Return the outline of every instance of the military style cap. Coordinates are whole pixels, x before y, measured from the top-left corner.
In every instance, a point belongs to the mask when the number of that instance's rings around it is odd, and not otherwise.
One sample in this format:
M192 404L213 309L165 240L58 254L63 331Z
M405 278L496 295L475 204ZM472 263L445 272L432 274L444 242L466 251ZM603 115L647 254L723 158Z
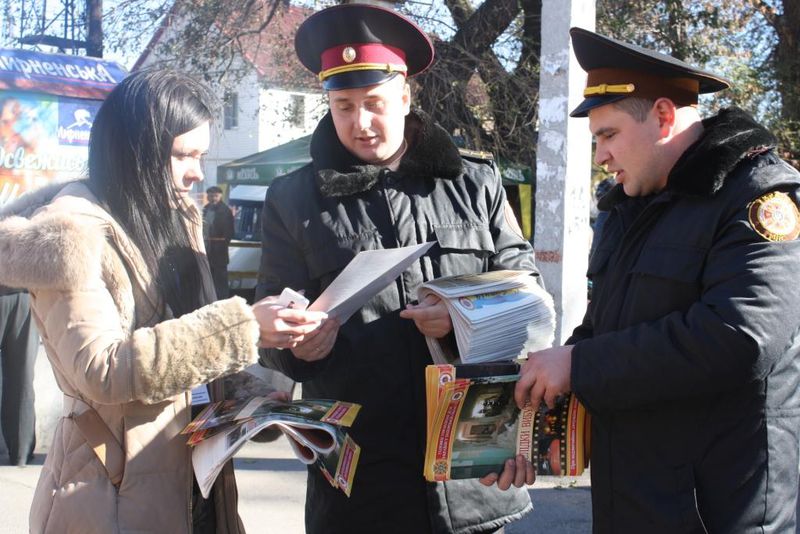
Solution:
M383 83L400 73L406 76L412 76L426 70L433 61L434 50L432 43L425 33L412 21L389 9L363 4L344 4L325 9L312 15L301 24L295 38L295 51L303 65L319 77L325 90L336 90L369 86Z
M697 104L698 94L711 93L730 87L730 81L715 74L698 69L670 56L603 36L575 26L570 31L574 52L580 65L588 73L587 86L584 92L584 101L570 113L570 117L585 117L591 109L629 97L639 97L651 99L667 97L680 106Z

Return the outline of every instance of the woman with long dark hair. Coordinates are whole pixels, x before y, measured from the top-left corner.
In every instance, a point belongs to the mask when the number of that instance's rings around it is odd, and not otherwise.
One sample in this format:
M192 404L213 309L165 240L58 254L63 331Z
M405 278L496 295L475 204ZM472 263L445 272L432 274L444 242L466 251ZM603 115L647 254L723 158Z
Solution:
M223 470L208 501L196 495L186 437L179 434L191 418L191 390L207 384L212 399L222 398L220 378L257 361L257 346L290 346L314 334L324 315L279 308L272 297L251 306L238 297L215 302L214 291L203 249L200 213L188 195L194 183L202 179L201 159L208 149L212 111L207 89L187 76L168 70L145 70L130 75L111 92L96 116L90 139L88 180L50 187L24 197L0 214L0 283L30 289L33 313L59 385L64 394L64 409L35 493L30 519L31 532L86 533L139 532L200 533L236 533L244 531L236 511L236 488L231 464Z

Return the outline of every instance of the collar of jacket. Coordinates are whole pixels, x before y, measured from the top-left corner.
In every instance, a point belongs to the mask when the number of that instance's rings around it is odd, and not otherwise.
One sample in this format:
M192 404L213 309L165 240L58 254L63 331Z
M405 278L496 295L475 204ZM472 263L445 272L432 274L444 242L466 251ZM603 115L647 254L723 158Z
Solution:
M370 189L377 183L379 174L384 167L367 164L354 156L341 144L336 133L330 112L328 112L319 123L312 137L310 150L319 191L326 197L339 197L356 194ZM405 175L451 179L458 177L463 171L463 164L457 148L445 130L439 126L426 114L418 109L406 116L405 133L409 148L401 160L398 172Z
M704 130L700 138L686 150L670 172L665 193L693 196L714 196L723 186L726 179L738 164L774 148L776 144L775 137L743 110L733 107L721 111L715 116L703 120ZM600 210L607 210L628 198L621 185L617 185L597 203Z

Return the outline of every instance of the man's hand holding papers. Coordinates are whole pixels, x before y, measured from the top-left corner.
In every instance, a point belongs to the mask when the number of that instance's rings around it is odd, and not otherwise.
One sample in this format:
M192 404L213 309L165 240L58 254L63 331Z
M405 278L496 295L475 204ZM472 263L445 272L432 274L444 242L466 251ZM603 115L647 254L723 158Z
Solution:
M400 316L414 321L419 331L427 337L436 339L444 337L452 331L452 322L449 311L445 303L437 296L433 294L429 294L418 304L408 304L406 309L400 312Z
M437 336L424 332L434 363L476 363L507 360L526 356L528 351L550 347L554 338L555 316L552 298L539 284L531 272L505 270L445 277L429 281L418 289L419 302L431 302L435 299L445 306L450 317L457 347L440 339L448 332L436 331Z

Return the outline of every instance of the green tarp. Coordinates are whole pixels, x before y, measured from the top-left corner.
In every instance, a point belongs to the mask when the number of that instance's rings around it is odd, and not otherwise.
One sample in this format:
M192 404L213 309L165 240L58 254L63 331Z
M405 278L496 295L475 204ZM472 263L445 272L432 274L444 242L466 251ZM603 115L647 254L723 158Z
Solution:
M217 178L219 183L238 184L268 185L277 177L288 173L310 162L309 150L311 134L261 152L256 153L224 164L217 167Z

